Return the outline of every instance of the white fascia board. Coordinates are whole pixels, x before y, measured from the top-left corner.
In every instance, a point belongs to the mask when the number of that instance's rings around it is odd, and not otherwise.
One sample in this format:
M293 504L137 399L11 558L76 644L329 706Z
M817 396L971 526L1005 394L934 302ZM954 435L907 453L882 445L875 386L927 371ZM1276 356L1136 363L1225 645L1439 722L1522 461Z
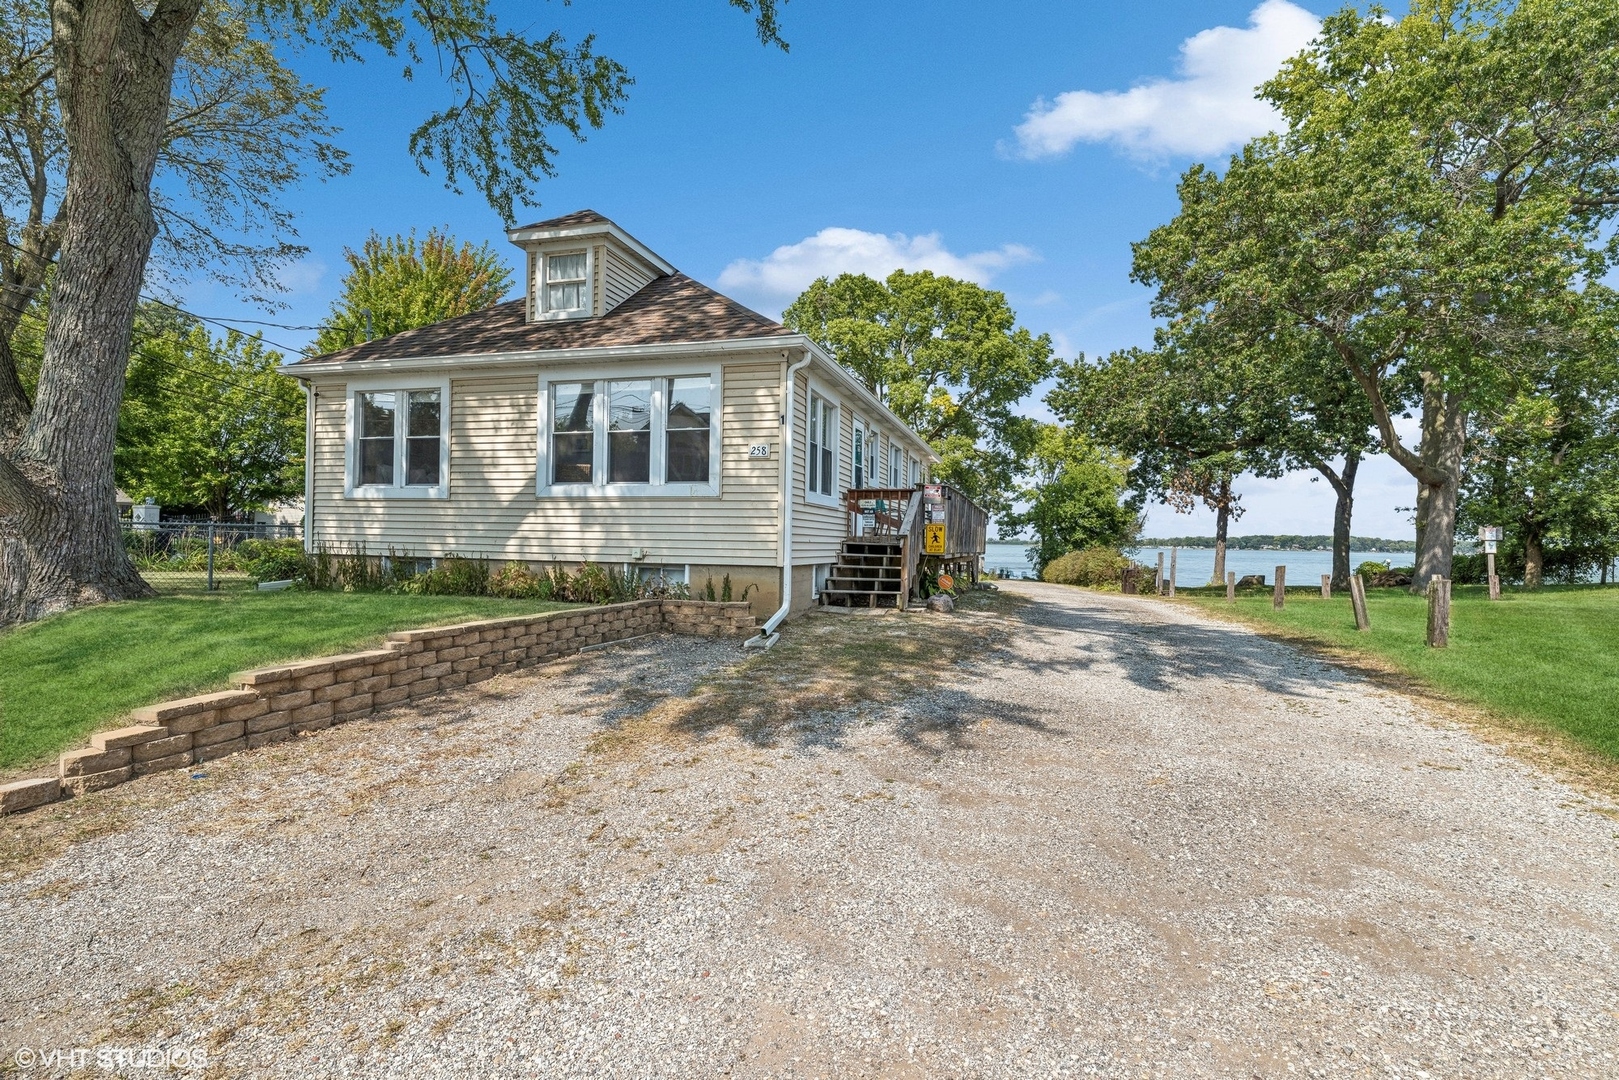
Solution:
M502 352L325 363L309 362L283 365L278 369L282 374L301 379L329 376L353 377L371 374L441 369L447 366L473 368L562 363L571 364L676 356L777 352L804 348L801 336L773 336L773 337L642 345Z
M941 460L924 439L899 418L856 376L833 358L816 342L804 335L795 335L794 346L807 349L818 362L814 369L829 372L842 388L854 394L860 401L864 411L874 413L908 436L924 461L936 463Z
M523 229L507 231L508 239L516 245L558 239L572 239L599 236L610 236L644 259L651 265L665 275L676 273L676 268L614 223L608 222L599 222L583 225L545 229Z

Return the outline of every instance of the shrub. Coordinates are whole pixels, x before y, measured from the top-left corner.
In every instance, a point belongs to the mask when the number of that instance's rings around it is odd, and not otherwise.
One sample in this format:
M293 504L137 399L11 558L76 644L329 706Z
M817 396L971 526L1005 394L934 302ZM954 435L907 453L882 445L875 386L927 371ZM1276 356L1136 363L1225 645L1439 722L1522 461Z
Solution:
M487 561L483 559L470 559L448 554L436 567L408 578L399 587L402 592L417 595L461 596L488 596L491 577Z
M1368 581L1379 574L1388 572L1391 568L1389 562L1370 560L1361 562L1354 571Z
M554 594L554 582L549 573L534 573L524 563L510 562L488 580L488 595L500 598L550 600Z
M600 604L611 602L614 595L614 574L598 564L585 562L571 578L568 589L568 599L579 603Z
M1119 550L1101 546L1094 546L1062 555L1045 566L1041 575L1042 581L1102 589L1120 589L1122 572L1132 565L1132 561Z
M310 575L310 561L303 549L302 542L296 539L246 540L235 547L235 559L239 568L246 573L257 583L288 580L307 581Z

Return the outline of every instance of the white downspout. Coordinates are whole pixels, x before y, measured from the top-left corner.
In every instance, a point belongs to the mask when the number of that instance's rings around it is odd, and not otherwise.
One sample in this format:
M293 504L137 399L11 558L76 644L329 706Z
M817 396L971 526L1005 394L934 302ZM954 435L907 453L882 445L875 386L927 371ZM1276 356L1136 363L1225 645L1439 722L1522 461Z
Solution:
M812 354L806 351L804 358L786 368L783 419L782 456L783 460L782 487L782 604L766 621L760 633L744 642L744 648L770 648L778 639L777 628L790 612L792 601L792 512L794 497L793 484L796 374L811 362Z
M315 469L314 452L317 393L312 382L304 382L303 387L306 397L305 480L305 508L303 525L304 541L303 547L306 554L313 554L314 518L314 473Z

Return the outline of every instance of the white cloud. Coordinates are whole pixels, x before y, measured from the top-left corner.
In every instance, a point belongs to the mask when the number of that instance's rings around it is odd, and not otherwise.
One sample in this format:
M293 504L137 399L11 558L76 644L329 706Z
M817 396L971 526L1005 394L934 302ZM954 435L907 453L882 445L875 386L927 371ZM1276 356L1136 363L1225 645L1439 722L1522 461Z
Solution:
M1185 40L1180 47L1179 78L1153 80L1124 91L1072 91L1059 94L1054 101L1038 100L1015 131L1021 156L1032 158L1058 156L1082 142L1109 142L1137 159L1154 160L1176 155L1207 157L1229 151L1273 128L1277 116L1271 106L1254 98L1255 88L1276 73L1283 61L1300 51L1319 32L1318 17L1287 0L1265 0L1250 13L1248 28L1212 27Z
M831 226L799 242L779 247L761 260L739 259L726 266L719 276L719 288L766 298L792 300L817 278L845 273L862 273L880 279L897 269L929 271L986 284L998 270L1037 258L1031 249L1012 243L993 250L957 256L946 248L938 232L908 237L903 233L885 234Z
M281 268L277 275L280 282L291 295L306 295L314 293L319 289L327 270L326 263L313 256L307 256Z

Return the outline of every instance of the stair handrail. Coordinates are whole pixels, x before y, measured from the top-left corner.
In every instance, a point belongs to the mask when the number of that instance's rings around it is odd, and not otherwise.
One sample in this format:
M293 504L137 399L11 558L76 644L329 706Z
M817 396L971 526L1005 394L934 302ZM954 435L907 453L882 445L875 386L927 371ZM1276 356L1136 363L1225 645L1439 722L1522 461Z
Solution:
M907 501L907 508L899 530L901 540L900 549L901 578L898 604L901 610L907 609L912 585L912 552L918 539L917 532L921 521L920 508L923 501L920 491L915 491Z

